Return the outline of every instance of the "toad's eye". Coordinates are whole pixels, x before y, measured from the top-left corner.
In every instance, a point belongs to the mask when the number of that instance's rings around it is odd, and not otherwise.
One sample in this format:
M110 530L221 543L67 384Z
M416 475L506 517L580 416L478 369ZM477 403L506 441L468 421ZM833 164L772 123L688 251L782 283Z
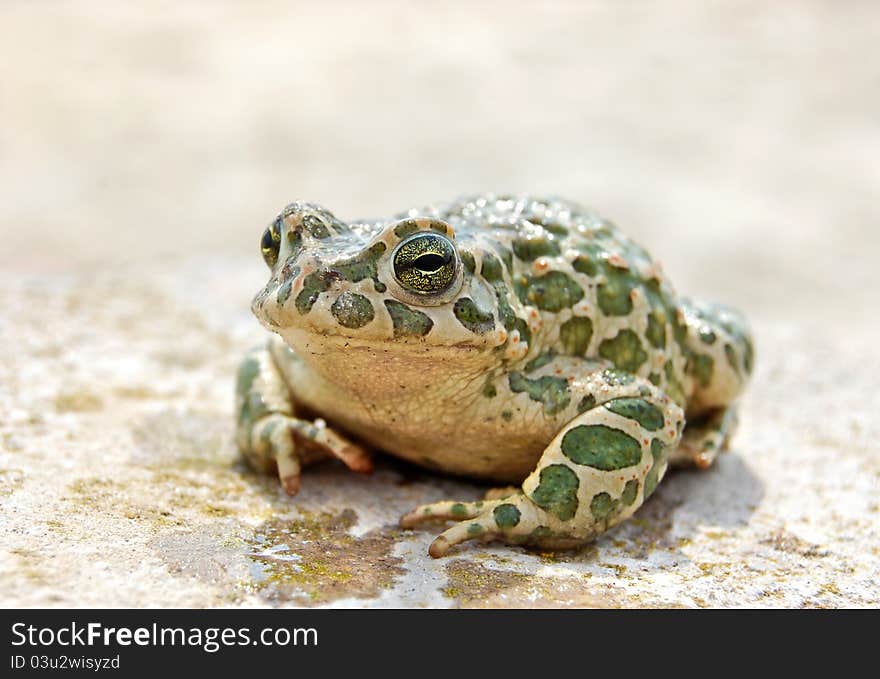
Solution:
M271 224L264 232L261 239L261 250L264 260L269 267L273 268L278 259L281 241L281 233L278 221Z
M393 256L393 264L394 276L403 288L418 295L434 295L446 291L456 279L457 257L453 246L449 239L437 233L419 233L400 243Z

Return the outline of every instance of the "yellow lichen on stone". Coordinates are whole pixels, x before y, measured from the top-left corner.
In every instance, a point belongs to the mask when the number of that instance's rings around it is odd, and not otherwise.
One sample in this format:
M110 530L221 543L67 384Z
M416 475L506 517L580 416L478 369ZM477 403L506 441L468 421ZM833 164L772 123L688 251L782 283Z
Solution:
M56 397L54 403L56 410L60 413L87 413L100 411L103 407L103 401L99 396L92 392L80 389L71 389L60 392Z
M24 473L18 469L4 469L0 471L0 497L6 497L10 495L23 485L25 478Z
M343 598L374 598L404 573L401 559L390 555L398 532L396 528L381 528L356 537L350 532L357 522L357 515L351 508L337 513L300 511L294 519L276 518L264 523L255 530L250 557L259 567L254 579L239 583L243 589L273 603L292 601L305 605L323 603Z

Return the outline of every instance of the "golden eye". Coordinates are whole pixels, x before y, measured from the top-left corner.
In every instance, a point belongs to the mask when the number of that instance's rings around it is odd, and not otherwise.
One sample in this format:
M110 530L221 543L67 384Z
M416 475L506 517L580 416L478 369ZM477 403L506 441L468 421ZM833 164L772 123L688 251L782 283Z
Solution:
M281 241L281 232L279 223L276 219L264 232L261 239L261 250L264 260L270 269L273 268L278 259Z
M430 295L445 291L455 280L457 259L453 245L446 237L436 233L421 233L408 238L399 245L393 256L393 268L395 277L401 286L417 294Z

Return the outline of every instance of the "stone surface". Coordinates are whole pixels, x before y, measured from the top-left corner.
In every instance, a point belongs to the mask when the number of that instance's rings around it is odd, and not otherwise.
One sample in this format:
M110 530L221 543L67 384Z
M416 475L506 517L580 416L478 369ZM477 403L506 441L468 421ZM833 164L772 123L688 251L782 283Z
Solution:
M564 5L542 11L469 4L457 8L273 3L172 5L157 13L118 3L39 4L8 1L0 11L3 125L0 131L0 504L0 605L27 606L872 606L880 605L880 419L877 412L880 329L876 314L880 172L880 110L874 4L687 4L675 13L648 6ZM373 477L357 476L334 464L309 469L296 499L240 463L231 443L234 369L243 351L263 337L247 306L266 275L256 246L263 226L283 204L298 197L323 202L344 218L386 214L408 205L490 189L557 193L596 206L661 258L677 289L738 305L753 319L759 359L732 448L712 470L673 473L635 518L579 552L551 554L475 544L435 562L425 554L434 531L400 532L396 518L416 504L448 497L477 498L486 488L466 480L443 478L384 457Z

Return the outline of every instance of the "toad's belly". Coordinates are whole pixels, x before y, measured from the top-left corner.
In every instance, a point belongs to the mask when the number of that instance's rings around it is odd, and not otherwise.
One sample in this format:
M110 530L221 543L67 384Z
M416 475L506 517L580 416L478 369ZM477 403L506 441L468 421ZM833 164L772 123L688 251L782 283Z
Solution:
M329 404L323 404L330 407L317 409L329 421L375 447L427 468L454 474L508 483L519 483L534 469L541 454L552 436L535 436L533 432L521 431L515 427L504 429L499 426L500 418L479 422L459 417L456 422L427 423L423 420L408 419L405 413L387 418L388 425L382 425L382 413L373 413L380 419L366 418L351 408L336 410Z
M544 417L537 411L511 403L503 403L500 395L489 404L476 390L470 397L460 389L446 390L402 389L392 396L377 394L377 388L365 381L349 381L344 387L327 380L279 344L273 347L277 364L291 390L291 395L302 416L322 417L331 425L373 446L424 467L449 473L508 483L522 482L534 468L544 449L558 431L559 423Z

